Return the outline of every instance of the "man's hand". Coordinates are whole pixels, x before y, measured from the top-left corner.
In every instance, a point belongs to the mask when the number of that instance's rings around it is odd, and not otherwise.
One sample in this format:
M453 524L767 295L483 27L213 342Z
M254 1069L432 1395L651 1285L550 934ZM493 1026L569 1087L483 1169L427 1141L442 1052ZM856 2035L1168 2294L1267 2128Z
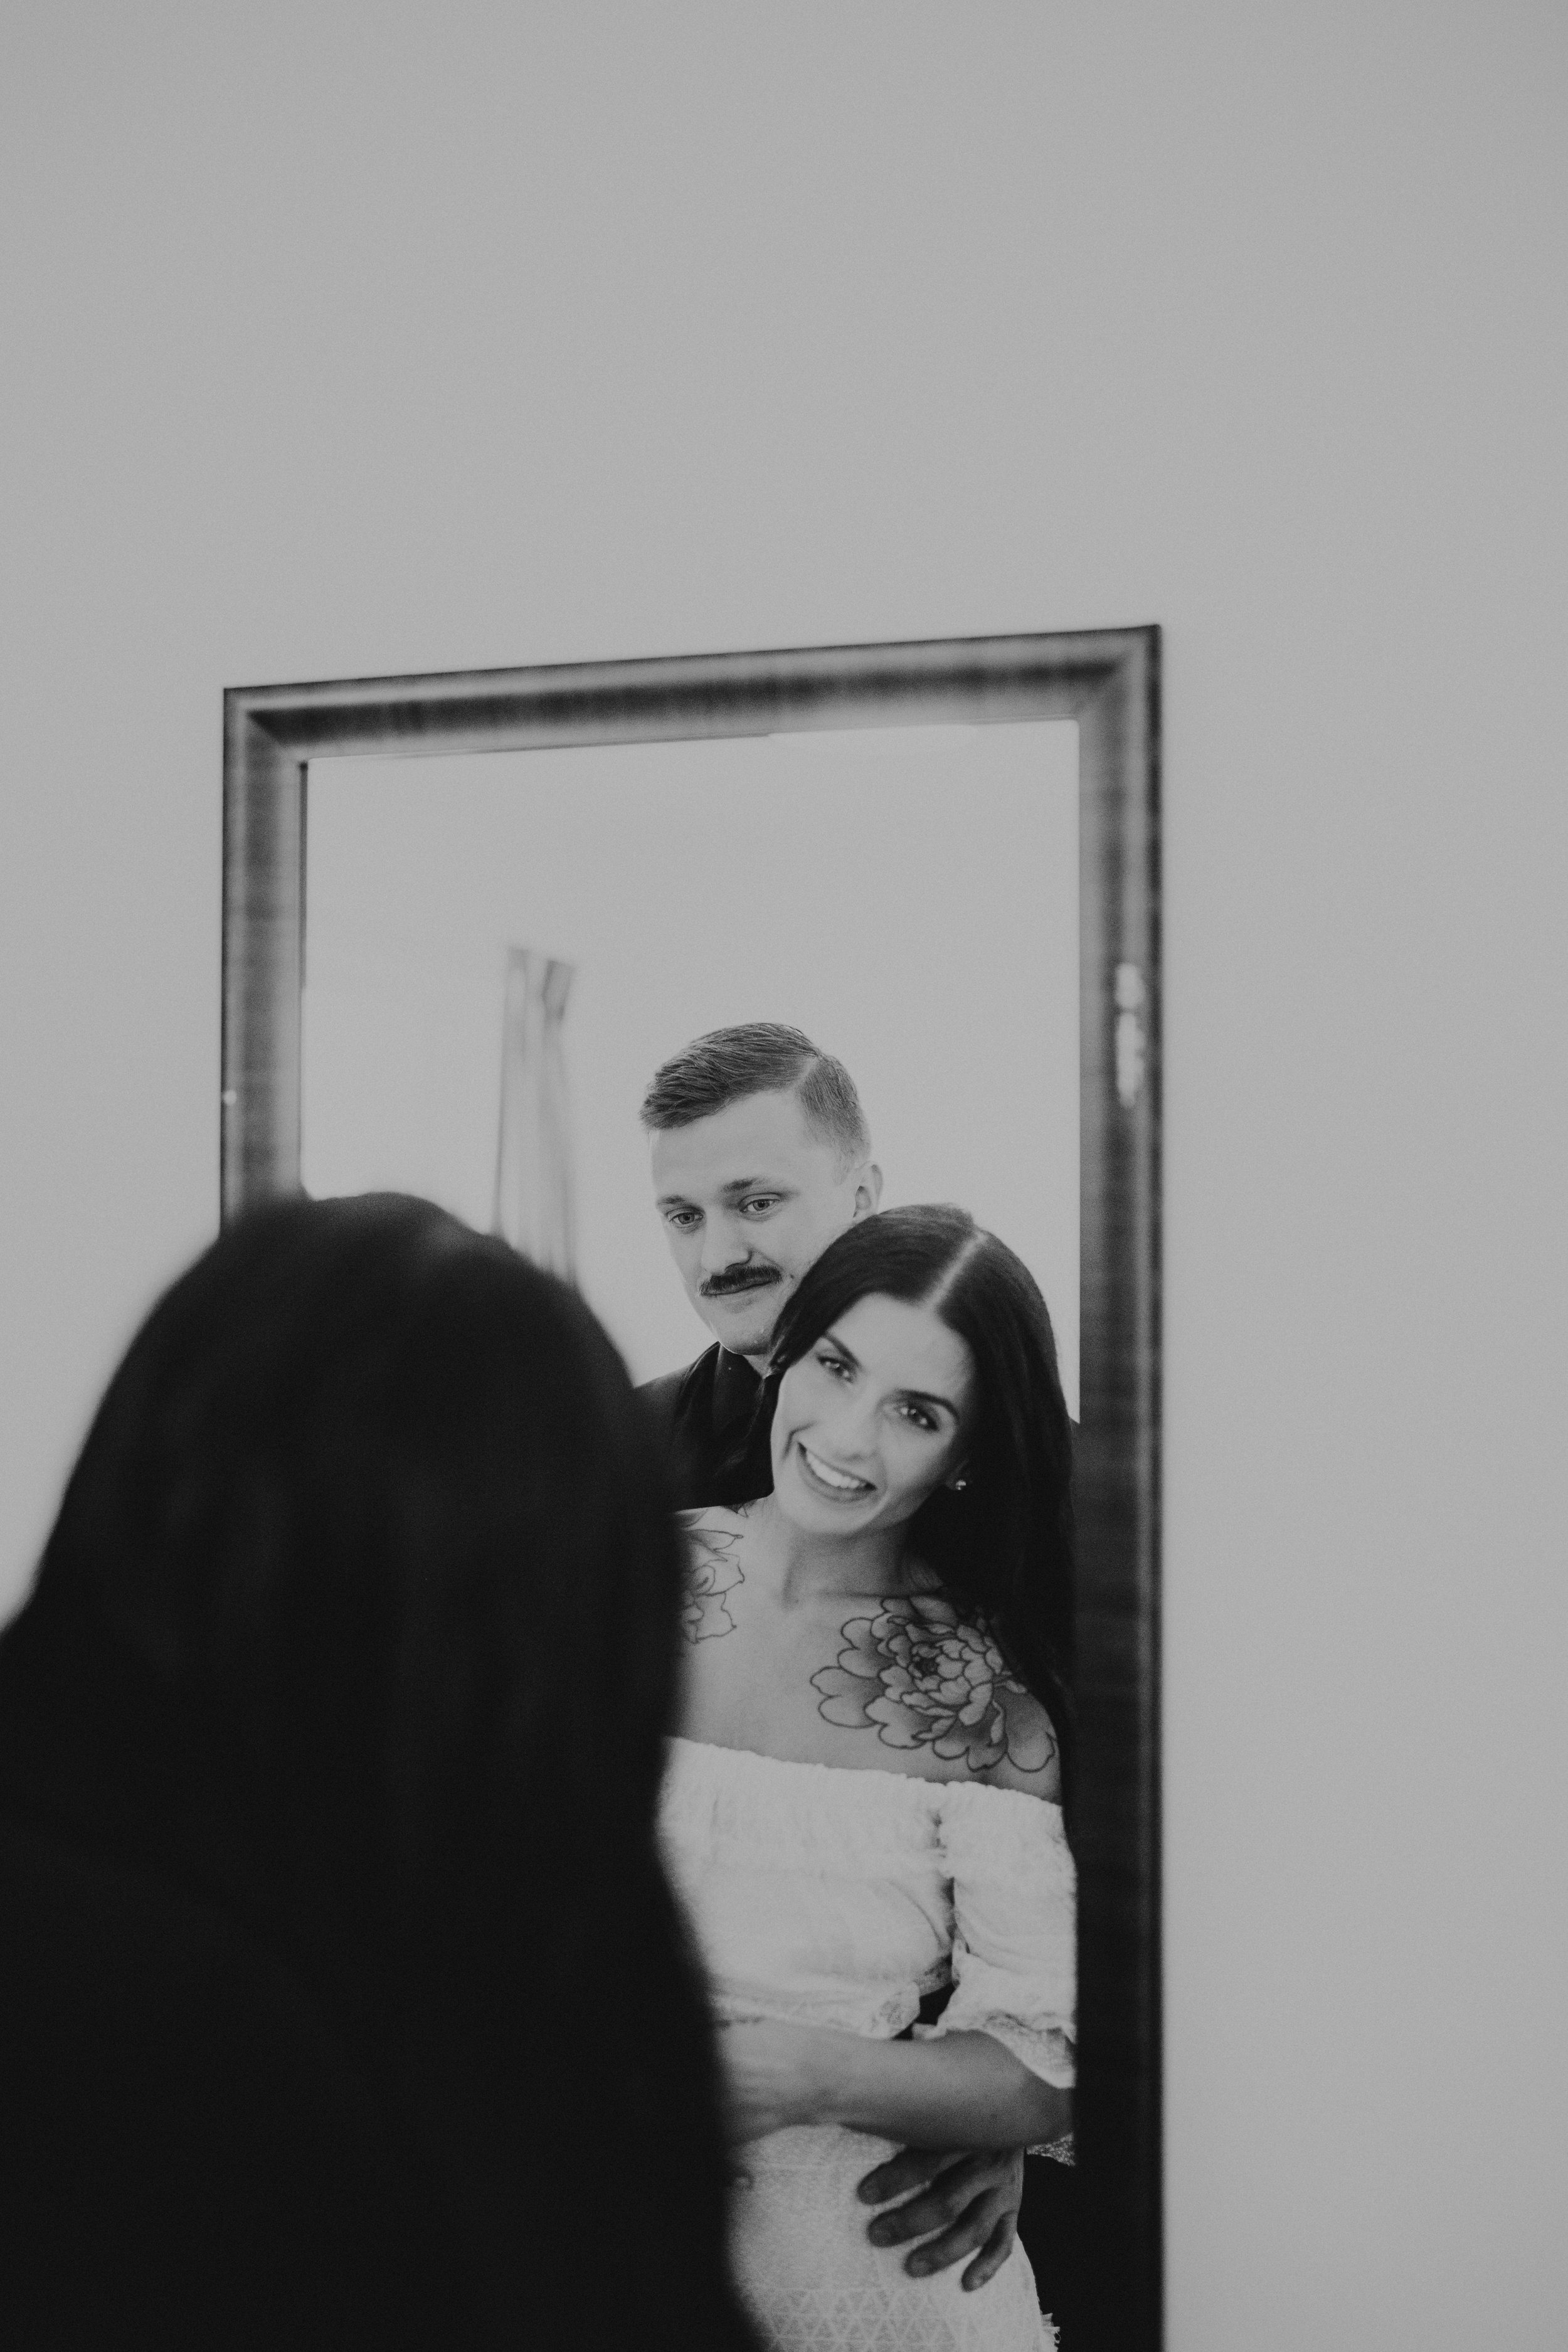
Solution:
M888 2204L901 2198L908 2200L871 2221L868 2233L873 2243L886 2247L925 2239L903 2263L907 2273L926 2276L974 2254L961 2280L964 2290L976 2290L996 2274L1013 2249L1024 2183L1024 2151L907 2149L872 2171L859 2183L858 2195L868 2204Z

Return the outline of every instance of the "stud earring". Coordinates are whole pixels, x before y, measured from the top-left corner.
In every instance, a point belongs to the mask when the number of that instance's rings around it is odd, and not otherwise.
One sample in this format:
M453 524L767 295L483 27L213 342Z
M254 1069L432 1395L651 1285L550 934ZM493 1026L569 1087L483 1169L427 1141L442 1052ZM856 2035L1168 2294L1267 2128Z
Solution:
M963 1476L959 1476L951 1481L952 1491L959 1493L965 1491L969 1483L968 1479Z

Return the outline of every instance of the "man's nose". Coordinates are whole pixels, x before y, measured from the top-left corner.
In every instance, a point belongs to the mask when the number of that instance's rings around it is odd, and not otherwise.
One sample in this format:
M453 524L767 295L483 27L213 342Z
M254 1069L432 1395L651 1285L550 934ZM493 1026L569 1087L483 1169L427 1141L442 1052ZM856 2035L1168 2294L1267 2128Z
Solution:
M723 1271L743 1262L749 1255L749 1239L744 1230L725 1216L710 1216L705 1221L700 1259L700 1272L705 1276Z

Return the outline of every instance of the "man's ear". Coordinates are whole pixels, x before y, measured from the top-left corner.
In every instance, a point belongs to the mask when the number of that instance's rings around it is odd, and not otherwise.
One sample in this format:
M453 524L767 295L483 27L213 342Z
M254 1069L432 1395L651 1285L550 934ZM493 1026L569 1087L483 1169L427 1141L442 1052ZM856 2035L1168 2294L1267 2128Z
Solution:
M882 1171L876 1164L868 1162L860 1171L857 1181L852 1222L876 1213L879 1203L883 1184Z

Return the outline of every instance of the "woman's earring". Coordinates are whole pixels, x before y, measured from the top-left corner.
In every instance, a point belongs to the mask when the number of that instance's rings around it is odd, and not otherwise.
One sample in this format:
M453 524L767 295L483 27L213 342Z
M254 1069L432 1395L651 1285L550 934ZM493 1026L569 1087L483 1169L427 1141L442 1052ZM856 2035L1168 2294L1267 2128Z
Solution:
M963 1492L967 1487L969 1483L967 1477L960 1475L956 1477L951 1482L952 1490L956 1493Z

